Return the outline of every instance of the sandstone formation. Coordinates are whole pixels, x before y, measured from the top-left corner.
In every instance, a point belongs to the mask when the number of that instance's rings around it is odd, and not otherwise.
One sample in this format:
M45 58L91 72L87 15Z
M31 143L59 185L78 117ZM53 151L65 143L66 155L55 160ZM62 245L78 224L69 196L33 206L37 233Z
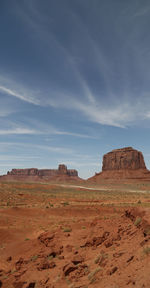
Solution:
M146 169L146 168L143 156L141 152L136 150L131 147L127 147L125 148L113 150L103 156L103 162L102 171L113 170L118 170L127 169L131 170L142 169Z
M0 179L1 181L5 180L6 181L47 181L56 180L60 181L71 180L81 180L79 179L77 170L71 169L67 169L67 166L63 165L65 164L60 164L58 167L58 169L39 169L35 168L23 169L12 169L12 170L7 172L7 175L1 176Z
M116 149L111 151L104 155L103 157L102 172L98 173L97 173L92 177L88 179L88 181L97 182L97 183L102 180L105 179L113 180L118 179L118 180L127 179L133 179L150 180L150 172L146 167L144 160L144 158L141 152L132 148L133 147L124 147L126 148Z

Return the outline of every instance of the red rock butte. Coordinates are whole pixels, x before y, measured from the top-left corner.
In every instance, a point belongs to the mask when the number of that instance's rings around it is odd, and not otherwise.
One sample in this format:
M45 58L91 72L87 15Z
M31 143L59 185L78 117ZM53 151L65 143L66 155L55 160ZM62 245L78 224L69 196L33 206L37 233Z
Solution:
M126 169L133 170L142 169L146 169L146 168L143 156L141 152L136 150L131 147L126 147L124 148L113 150L103 156L103 162L102 171L113 170L122 170Z
M147 169L145 164L143 155L140 151L136 150L131 147L124 147L126 148L116 149L111 151L104 155L103 157L102 172L98 173L97 173L92 177L87 180L89 181L98 182L103 179L137 179L150 180L150 171Z
M43 181L41 182L50 181L69 181L74 180L76 181L81 179L78 176L78 171L73 169L67 169L67 166L63 164L58 165L58 169L39 169L35 168L19 169L12 169L12 170L7 172L7 175L4 175L0 177L0 180L3 181Z

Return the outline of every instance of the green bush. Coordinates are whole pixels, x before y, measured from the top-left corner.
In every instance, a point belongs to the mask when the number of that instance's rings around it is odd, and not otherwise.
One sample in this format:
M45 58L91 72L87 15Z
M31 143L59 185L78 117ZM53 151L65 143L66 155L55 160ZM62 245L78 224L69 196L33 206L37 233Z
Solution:
M142 218L141 217L137 217L134 223L135 226L139 226L140 222L141 224Z

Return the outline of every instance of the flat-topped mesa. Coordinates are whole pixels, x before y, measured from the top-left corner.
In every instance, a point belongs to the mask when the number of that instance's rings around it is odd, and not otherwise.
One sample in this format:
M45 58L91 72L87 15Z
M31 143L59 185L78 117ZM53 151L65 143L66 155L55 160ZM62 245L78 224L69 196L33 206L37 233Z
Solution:
M58 169L39 169L35 168L23 169L12 169L12 170L7 172L7 175L12 176L16 176L20 177L22 176L26 177L31 176L41 177L46 177L63 176L69 176L78 177L78 171L71 169L67 169L67 166L63 165L65 164L60 164L58 167Z
M103 156L103 162L102 171L117 170L129 170L146 169L146 168L143 156L141 152L132 148L133 147L124 147L126 148L116 149L111 151Z
M28 168L30 169L26 168L28 169L12 169L12 170L7 172L7 175L14 175L23 176L21 175L26 176L33 176L38 175L39 170L36 168Z

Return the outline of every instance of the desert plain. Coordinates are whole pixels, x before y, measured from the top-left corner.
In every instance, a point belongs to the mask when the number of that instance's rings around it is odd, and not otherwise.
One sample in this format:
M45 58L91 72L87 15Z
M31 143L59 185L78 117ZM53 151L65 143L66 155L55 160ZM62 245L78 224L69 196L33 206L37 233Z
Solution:
M118 181L110 182L105 180L98 184L94 184L86 182L76 183L50 183L0 182L0 287L5 288L66 288L85 288L89 287L102 288L118 288L129 287L146 288L150 287L150 182L137 180L122 182Z

